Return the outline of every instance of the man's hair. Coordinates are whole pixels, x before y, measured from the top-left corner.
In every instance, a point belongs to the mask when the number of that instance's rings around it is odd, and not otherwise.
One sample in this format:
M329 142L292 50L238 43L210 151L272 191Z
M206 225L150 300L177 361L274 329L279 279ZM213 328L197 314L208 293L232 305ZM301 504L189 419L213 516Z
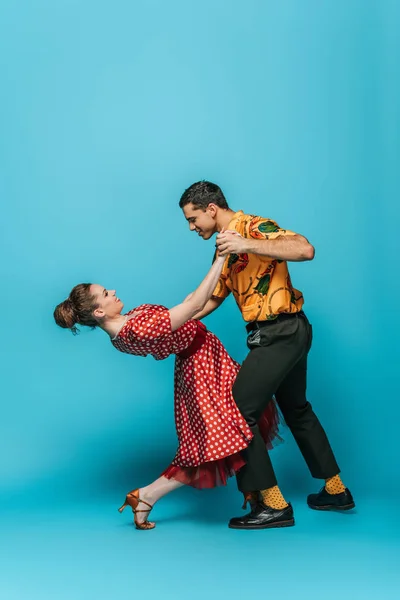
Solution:
M217 185L207 181L203 180L193 184L184 191L179 202L180 209L181 208L190 203L199 208L205 210L210 203L212 203L223 209L230 209L221 188Z

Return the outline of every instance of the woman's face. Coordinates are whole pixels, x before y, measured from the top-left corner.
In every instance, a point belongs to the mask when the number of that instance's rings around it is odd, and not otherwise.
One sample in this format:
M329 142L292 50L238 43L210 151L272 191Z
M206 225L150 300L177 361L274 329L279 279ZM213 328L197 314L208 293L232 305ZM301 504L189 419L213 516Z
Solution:
M90 290L95 299L95 301L98 306L93 313L96 319L112 318L120 314L124 306L121 300L117 298L115 290L109 290L98 284L92 284Z

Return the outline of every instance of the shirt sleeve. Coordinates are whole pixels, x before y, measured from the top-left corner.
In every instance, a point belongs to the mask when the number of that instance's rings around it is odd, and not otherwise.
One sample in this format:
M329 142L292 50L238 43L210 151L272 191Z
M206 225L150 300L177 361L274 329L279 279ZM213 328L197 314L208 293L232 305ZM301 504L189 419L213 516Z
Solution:
M213 293L212 296L218 298L224 299L229 296L229 295L231 291L227 286L226 282L226 278L221 276Z
M248 223L246 227L246 237L257 239L275 239L280 236L292 235L296 235L296 233L289 230L284 229L280 228L276 222L270 219L266 219L261 217L253 217Z
M165 307L159 306L152 306L142 311L136 316L129 320L126 325L126 334L129 339L145 342L154 341L161 341L167 337L172 333L169 310Z

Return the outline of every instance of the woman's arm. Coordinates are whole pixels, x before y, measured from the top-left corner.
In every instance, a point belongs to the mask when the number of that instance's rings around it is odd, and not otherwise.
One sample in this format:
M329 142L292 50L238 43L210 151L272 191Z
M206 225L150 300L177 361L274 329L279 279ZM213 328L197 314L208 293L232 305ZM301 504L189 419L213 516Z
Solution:
M201 312L195 314L193 318L197 320L201 320L213 312L221 305L225 298L222 298L213 296L206 304L202 311L199 311Z
M196 290L191 294L180 304L174 307L169 310L171 322L172 332L177 329L188 320L192 318L203 309L212 295L216 286L222 270L223 265L225 261L225 257L217 257L208 273Z

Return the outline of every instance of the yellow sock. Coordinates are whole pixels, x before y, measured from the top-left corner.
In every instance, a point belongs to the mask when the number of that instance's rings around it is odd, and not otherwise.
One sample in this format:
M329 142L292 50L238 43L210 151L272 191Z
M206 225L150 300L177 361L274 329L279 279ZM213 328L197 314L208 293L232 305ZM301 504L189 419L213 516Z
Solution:
M343 493L346 489L339 475L335 475L334 477L326 479L325 484L325 488L328 493L333 495L341 493Z
M276 486L260 491L264 504L272 508L277 509L282 509L288 506L288 504L284 498L278 486Z

